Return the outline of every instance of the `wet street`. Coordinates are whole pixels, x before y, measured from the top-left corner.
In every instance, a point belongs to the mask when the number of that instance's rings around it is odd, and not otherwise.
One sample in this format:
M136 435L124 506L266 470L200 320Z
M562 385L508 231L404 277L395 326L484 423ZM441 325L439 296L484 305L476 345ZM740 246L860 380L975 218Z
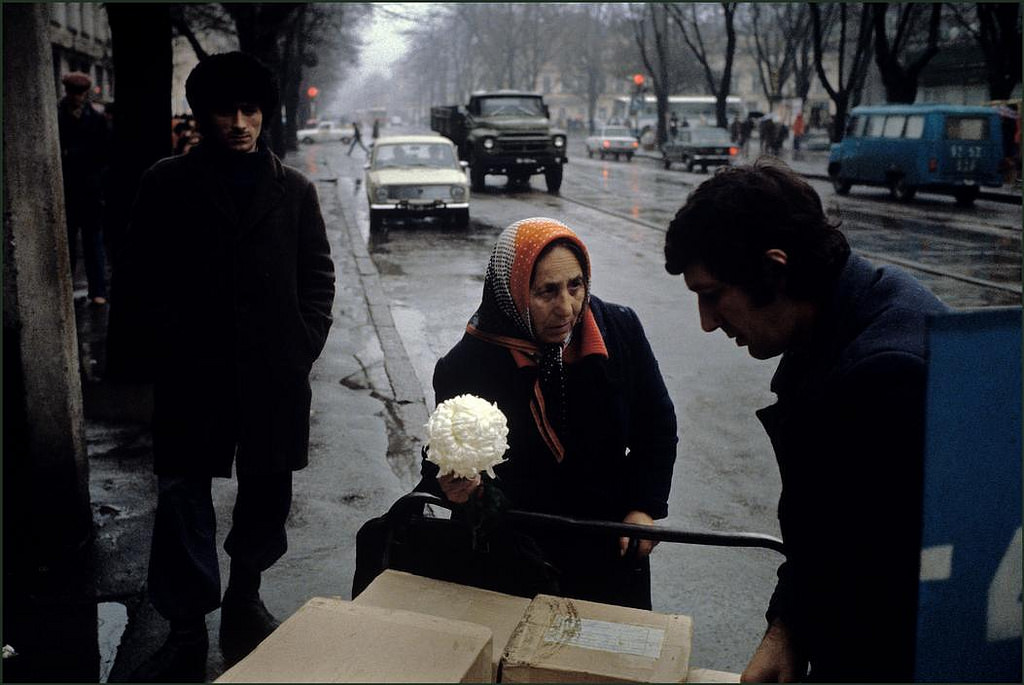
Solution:
M699 329L695 298L686 290L682 278L666 274L661 251L666 227L687 194L707 176L663 167L658 160L638 156L632 162L588 159L576 140L559 197L547 194L543 176L535 176L527 189L507 190L504 177L488 177L486 191L472 195L470 228L462 232L435 220L389 224L370 235L362 176L363 156L346 157L338 146L308 146L298 154L338 175L340 197L348 197L380 279L395 324L430 409L434 406L431 379L434 362L458 340L480 299L484 271L493 241L505 225L530 216L549 216L562 220L579 233L591 252L594 293L606 300L632 306L644 324L677 410L680 440L667 525L689 529L779 534L775 512L780 485L773 452L753 411L774 402L768 387L776 362L755 361L720 333L706 334ZM830 214L839 219L854 248L873 258L903 264L951 306L962 308L1020 303L1020 206L979 201L973 209L960 208L948 197L921 195L910 205L890 199L884 189L855 188L848 197L839 198L826 180L812 180ZM774 585L778 555L769 551L701 547L664 543L652 555L654 610L694 616L694 652L709 666L739 673L764 630L763 613ZM823 172L825 157L816 153Z

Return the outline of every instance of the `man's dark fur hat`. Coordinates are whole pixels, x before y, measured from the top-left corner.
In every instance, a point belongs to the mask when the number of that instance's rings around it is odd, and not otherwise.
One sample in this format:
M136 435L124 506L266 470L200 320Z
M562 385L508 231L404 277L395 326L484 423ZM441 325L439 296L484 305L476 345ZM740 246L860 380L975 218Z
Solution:
M201 61L190 73L185 84L187 100L197 116L205 116L215 108L242 102L258 104L265 116L270 116L278 105L279 93L276 79L268 67L252 55L237 51L211 55Z

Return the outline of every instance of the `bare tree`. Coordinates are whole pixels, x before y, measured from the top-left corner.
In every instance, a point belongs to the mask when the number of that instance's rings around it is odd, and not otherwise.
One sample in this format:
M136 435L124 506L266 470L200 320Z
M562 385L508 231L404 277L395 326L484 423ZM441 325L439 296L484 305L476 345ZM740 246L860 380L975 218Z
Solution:
M667 138L668 98L670 93L669 56L669 48L670 42L668 17L669 13L668 6L663 3L643 3L634 10L631 19L634 31L634 35L645 69L650 77L651 87L656 98L657 125L655 135L656 144L660 146ZM637 131L638 135L642 135L644 131Z
M948 7L952 10L954 20L971 35L984 54L989 88L989 98L995 100L1004 100L1010 98L1014 88L1022 80L1022 62L1021 7L1019 3L977 3L972 5L949 3Z
M735 14L739 3L719 2L725 37L725 43L721 70L716 70L712 63L712 57L707 48L701 30L701 25L712 21L713 6L704 6L697 4L666 4L672 17L681 31L685 42L702 67L708 91L716 95L716 125L724 128L728 126L727 111L727 98L732 86L732 70L736 47Z
M919 77L922 70L939 51L938 38L942 7L941 3L920 4L914 3L901 3L892 5L896 10L894 18L889 22L889 3L871 4L874 27L875 59L886 91L887 101L894 103L913 103L916 98ZM926 21L927 39L922 50L919 39L920 30Z
M562 85L586 100L588 129L591 134L596 129L595 119L598 99L606 90L608 79L609 47L614 40L613 23L616 7L607 3L586 3L572 6L573 16L570 22L571 30L567 31L567 36L560 59L562 66Z
M870 45L873 28L870 6L865 4L858 6L841 3L818 4L810 3L809 7L812 21L814 52L814 65L822 85L828 93L835 106L836 111L831 132L831 141L838 142L842 139L847 112L858 103L871 57ZM830 81L824 69L823 60L826 45L834 46L836 57L836 84ZM859 14L859 21L854 25L854 14Z
M793 84L788 96L806 99L814 67L810 58L811 46L811 30L810 13L807 4L770 4L752 3L748 6L750 22L747 41L754 56L763 93L770 104L787 97L786 85L792 79Z

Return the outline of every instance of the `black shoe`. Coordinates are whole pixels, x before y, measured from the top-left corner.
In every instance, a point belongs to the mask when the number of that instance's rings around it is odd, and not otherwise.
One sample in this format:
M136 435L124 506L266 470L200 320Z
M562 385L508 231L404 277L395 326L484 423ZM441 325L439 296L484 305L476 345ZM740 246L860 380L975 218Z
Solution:
M246 656L279 626L280 622L271 615L258 595L247 597L236 597L226 592L221 609L221 618L219 635L220 647L225 660L225 665L230 667Z
M129 682L206 682L206 669L209 643L206 629L204 625L201 630L172 631L162 646L127 677Z

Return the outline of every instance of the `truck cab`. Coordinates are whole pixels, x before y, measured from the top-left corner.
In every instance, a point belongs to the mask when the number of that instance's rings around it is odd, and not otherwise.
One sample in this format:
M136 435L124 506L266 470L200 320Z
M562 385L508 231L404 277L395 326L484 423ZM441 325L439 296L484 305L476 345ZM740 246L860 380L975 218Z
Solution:
M547 107L539 93L504 90L473 93L465 106L434 107L431 111L431 128L456 142L461 158L469 163L471 184L474 190L483 190L486 174L506 175L512 186L525 184L532 175L544 173L549 193L558 194L562 180L562 167L567 161L565 132L552 128Z

